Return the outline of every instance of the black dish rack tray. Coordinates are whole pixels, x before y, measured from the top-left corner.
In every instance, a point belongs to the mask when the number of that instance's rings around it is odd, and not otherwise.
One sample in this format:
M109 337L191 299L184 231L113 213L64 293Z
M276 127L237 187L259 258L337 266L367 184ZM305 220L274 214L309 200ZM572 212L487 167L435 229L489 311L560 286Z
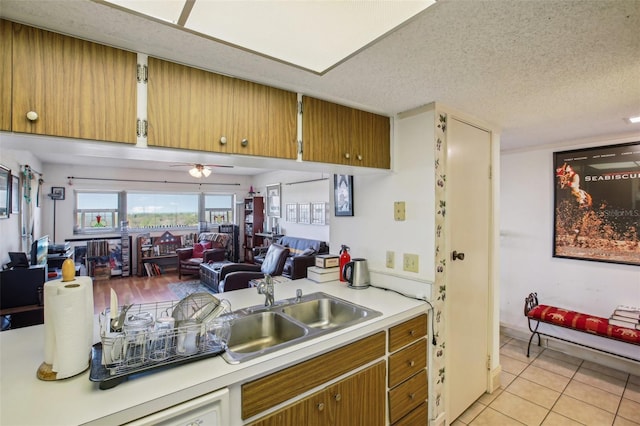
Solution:
M116 372L112 374L113 369L108 368L102 364L102 343L99 342L93 345L91 353L90 380L94 382L99 382L99 389L103 390L110 389L129 379L145 375L157 371L182 365L196 361L219 355L225 352L225 349L219 346L213 345L205 351L189 356L172 357L171 359L132 368L128 370Z

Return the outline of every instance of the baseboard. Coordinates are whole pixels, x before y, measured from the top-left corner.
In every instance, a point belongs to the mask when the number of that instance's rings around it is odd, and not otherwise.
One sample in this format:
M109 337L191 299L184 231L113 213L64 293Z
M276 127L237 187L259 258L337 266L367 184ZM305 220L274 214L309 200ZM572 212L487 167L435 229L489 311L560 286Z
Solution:
M625 359L584 347L551 338L547 338L543 336L541 340L541 346L579 358L596 363L631 374L640 375L640 363ZM521 329L513 328L500 324L500 333L512 338L528 342L532 332ZM537 342L537 337L533 342Z
M445 424L446 417L446 413L442 413L435 419L431 419L429 423L429 426L444 426Z

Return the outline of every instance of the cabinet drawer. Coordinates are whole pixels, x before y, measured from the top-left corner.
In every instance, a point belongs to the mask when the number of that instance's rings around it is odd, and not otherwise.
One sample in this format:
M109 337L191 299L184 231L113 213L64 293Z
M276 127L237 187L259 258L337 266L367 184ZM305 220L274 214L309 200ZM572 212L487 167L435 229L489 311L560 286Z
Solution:
M412 411L397 422L392 425L394 426L403 426L428 425L428 407L426 402L423 402L420 406Z
M390 422L394 423L424 402L427 398L427 375L425 369L412 378L393 389L389 391L389 400Z
M389 352L393 352L417 339L426 335L427 333L427 315L423 314L391 328L389 331Z
M389 387L393 387L405 380L426 367L426 339L421 339L421 340L389 356Z

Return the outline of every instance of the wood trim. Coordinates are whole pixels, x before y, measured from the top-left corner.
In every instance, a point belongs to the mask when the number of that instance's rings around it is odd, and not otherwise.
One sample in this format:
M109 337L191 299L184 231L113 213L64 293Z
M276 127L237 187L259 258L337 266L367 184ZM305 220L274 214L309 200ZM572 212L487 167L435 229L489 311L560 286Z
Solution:
M421 315L389 329L389 351L394 352L404 346L421 337L426 336L427 332L427 317L426 313Z
M307 391L326 382L385 355L385 331L378 333L280 371L242 385L242 418L246 419Z

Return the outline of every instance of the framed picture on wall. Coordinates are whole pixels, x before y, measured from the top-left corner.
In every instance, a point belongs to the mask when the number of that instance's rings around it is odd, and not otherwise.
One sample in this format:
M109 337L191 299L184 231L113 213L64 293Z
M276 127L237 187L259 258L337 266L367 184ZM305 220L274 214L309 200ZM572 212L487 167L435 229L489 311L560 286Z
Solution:
M11 192L11 176L10 169L0 165L0 219L5 219L9 217L10 210Z
M334 177L334 192L335 216L354 216L353 201L353 175L344 175L336 174Z
M558 152L554 152L554 240L553 257L628 264L640 266L640 251L638 247L640 235L640 146L638 142Z
M53 200L64 200L65 198L65 188L63 187L52 187L51 190L50 198Z
M20 192L20 180L19 176L13 175L12 176L11 201L11 213L16 213L14 214L20 213L20 199L21 201Z
M267 216L272 217L281 217L281 184L275 184L266 186L267 200L266 198L267 206Z
M298 205L295 203L291 203L293 204L287 204L286 207L286 221L292 223L296 223L298 219L297 216L298 209Z

